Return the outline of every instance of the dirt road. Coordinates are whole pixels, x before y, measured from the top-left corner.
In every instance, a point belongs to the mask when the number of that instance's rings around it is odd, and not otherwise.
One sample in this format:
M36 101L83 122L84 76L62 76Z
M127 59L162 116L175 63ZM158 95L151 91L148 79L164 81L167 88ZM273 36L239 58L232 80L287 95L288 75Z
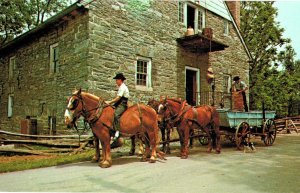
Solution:
M93 192L128 192L132 193L139 192L175 192L228 193L239 193L243 192L256 193L264 193L268 192L273 193L296 193L300 192L299 182L300 172L300 135L292 135L278 136L273 147L266 147L257 139L256 153L246 153L234 150L234 147L230 147L223 144L223 152L219 155L214 153L210 154L205 153L205 148L196 143L196 147L192 149L189 159L185 160L176 157L176 152L169 156L167 161L160 161L154 164L139 162L139 157L133 157L123 156L114 160L112 168L106 169L101 169L94 163L87 162L63 166L0 174L0 191L11 191L15 192L20 191L30 192L35 191L44 192L82 192L86 191Z

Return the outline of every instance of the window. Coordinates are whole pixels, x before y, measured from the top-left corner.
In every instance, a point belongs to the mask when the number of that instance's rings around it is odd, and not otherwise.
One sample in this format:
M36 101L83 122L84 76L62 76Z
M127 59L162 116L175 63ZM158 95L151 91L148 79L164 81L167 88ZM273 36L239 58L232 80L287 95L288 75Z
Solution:
M137 86L141 86L149 88L151 88L151 60L147 58L138 58L136 68L136 84Z
M9 60L9 71L8 69L9 76L9 80L12 80L14 76L15 64L15 60L16 62L15 57L11 57Z
M58 47L58 43L51 45L50 48L50 73L56 73L58 70L58 61L59 59L58 50L59 52Z
M8 97L8 118L11 118L13 114L13 95L10 94Z
M192 27L195 31L195 33L201 32L202 30L205 26L205 10L199 6L187 2L181 1L179 1L178 8L178 16L179 22L182 22L188 29L188 27Z
M229 35L229 22L226 20L224 20L224 35Z
M231 76L229 75L224 75L224 91L223 89L224 93L230 93L231 91Z

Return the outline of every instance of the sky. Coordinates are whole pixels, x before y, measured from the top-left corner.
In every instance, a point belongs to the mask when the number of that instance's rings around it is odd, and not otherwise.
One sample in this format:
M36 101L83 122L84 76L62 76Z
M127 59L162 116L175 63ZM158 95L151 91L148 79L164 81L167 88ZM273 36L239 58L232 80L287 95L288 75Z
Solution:
M300 0L296 1L296 0L293 1L289 0L283 1L285 0L279 0L281 1L276 1L274 4L275 7L278 8L278 12L277 21L280 22L280 26L285 29L284 35L282 35L286 38L290 38L292 42L291 41L292 46L297 54L295 58L296 60L300 60L300 24L299 26L300 20Z

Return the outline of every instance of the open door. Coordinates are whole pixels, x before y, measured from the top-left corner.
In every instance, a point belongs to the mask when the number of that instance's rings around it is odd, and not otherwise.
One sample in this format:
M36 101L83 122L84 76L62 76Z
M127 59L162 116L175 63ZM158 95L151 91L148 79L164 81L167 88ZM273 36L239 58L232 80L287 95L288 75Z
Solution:
M186 99L189 104L193 106L198 104L198 96L197 98L198 92L198 75L198 71L197 71L190 69L186 69Z

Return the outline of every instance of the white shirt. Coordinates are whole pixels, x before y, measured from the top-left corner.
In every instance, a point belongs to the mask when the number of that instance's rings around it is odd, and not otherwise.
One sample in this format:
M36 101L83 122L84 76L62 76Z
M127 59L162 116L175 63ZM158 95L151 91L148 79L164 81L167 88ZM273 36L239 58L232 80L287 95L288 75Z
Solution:
M117 96L128 98L130 97L129 92L129 90L127 86L123 83L122 83L119 88L118 91Z
M239 83L235 82L234 85L237 90L245 90L247 86L245 83L246 82L240 81Z

